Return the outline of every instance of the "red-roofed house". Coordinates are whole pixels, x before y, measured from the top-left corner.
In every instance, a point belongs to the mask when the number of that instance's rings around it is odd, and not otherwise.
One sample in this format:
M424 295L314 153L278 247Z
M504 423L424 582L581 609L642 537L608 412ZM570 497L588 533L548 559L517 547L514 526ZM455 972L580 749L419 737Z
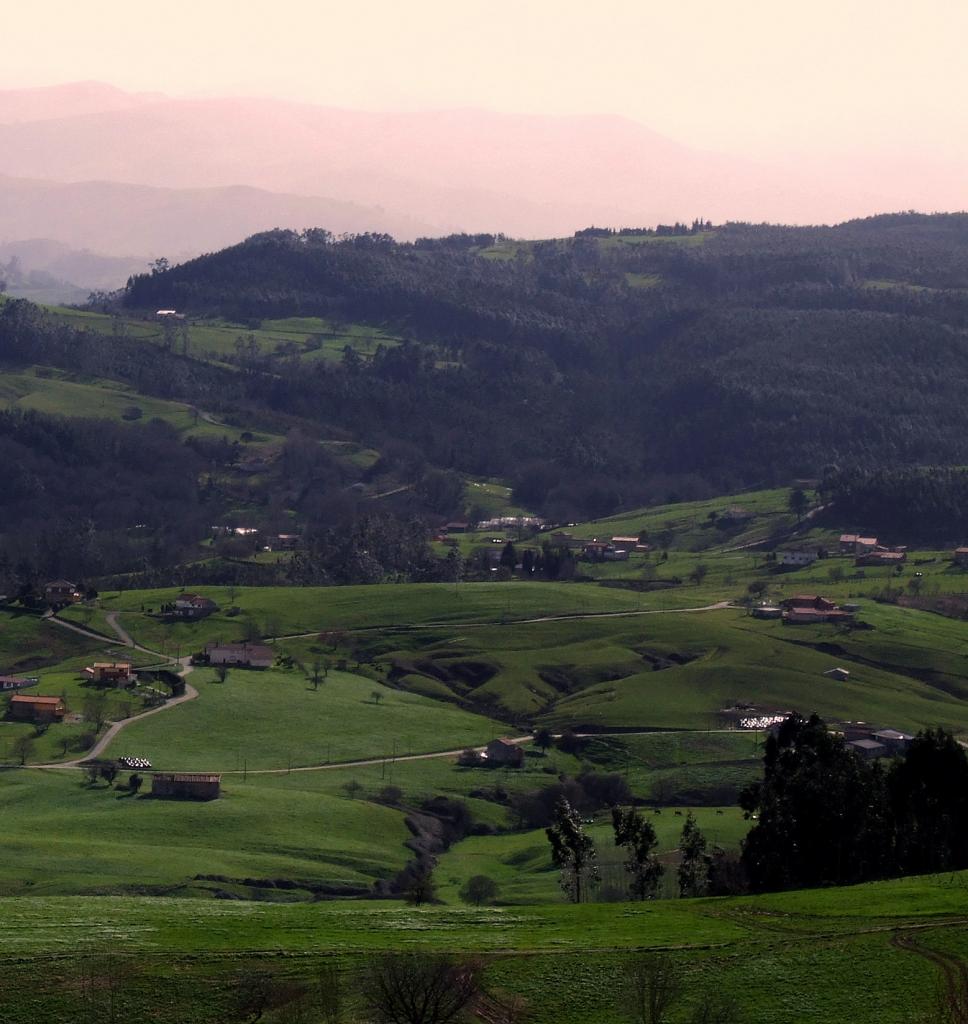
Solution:
M20 721L29 721L37 723L47 723L62 720L66 712L66 706L61 698L56 696L31 696L20 694L16 694L10 698L9 707L9 718Z

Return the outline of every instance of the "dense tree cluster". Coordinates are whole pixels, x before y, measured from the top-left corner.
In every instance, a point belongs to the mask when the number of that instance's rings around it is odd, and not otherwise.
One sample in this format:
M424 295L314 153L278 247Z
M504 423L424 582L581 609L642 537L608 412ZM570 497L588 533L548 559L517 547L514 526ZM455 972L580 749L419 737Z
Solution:
M128 310L175 308L256 325L267 316L313 315L383 326L402 340L364 357L348 346L341 360L307 359L290 343L269 352L242 332L234 353L209 362L192 351L183 325L166 322L161 346L130 337L120 316L110 334L72 328L21 300L0 305L0 365L121 382L134 392L206 410L226 422L288 438L265 472L231 480L245 446L223 439L151 441L132 477L117 483L119 491L152 492L133 483L144 471L164 484L156 514L179 494L174 536L155 536L150 551L110 533L156 521L133 499L115 500L115 515L86 513L108 557L103 572L135 571L157 583L182 560L182 541L225 510L251 507L269 530L294 511L311 544L292 566L293 583L453 578L459 568L432 558L424 540L433 525L469 513L463 480L469 475L507 479L518 504L559 521L592 518L650 502L696 498L826 473L837 508L863 528L913 539L956 540L966 500L957 474L926 478L911 467L968 464L968 335L968 216L904 214L818 229L696 223L646 231L591 229L568 239L523 243L492 235L459 235L402 245L381 234L336 239L325 230L265 232L227 250L132 279L121 301ZM77 505L50 476L57 466L38 435L18 448L19 465L7 506L29 493L53 516L45 544L59 536L60 507ZM575 570L568 553L548 548L521 568L522 575L569 579ZM90 561L57 544L55 558L27 549L35 571L83 574ZM320 440L359 441L381 453L370 467L338 459ZM139 439L164 433L133 401L126 416ZM390 494L374 515L360 495L371 483ZM6 550L19 549L21 504L7 522ZM102 494L93 468L72 493ZM239 568L253 581L276 582L280 572ZM221 581L227 564L215 559L200 570ZM235 558L226 541L214 554Z
M928 731L913 739L906 753L884 769L879 762L862 760L815 715L807 721L794 714L767 740L763 781L748 788L741 797L741 807L757 818L744 843L742 860L752 888L758 891L853 883L898 875L968 868L968 758L963 748L944 730Z
M836 472L823 482L824 499L832 503L829 517L840 523L853 523L866 530L875 531L886 539L895 538L910 543L932 543L942 545L960 545L968 541L968 470L946 467L925 467L908 469L888 468L865 472Z
M966 415L961 398L968 375L968 301L968 217L903 215L823 228L693 225L665 236L595 230L567 240L525 243L465 235L402 246L381 235L335 240L324 232L268 232L220 253L131 281L124 301L134 309L170 305L193 312L252 318L296 313L390 325L416 342L379 352L370 362L351 357L343 365L287 366L267 356L257 371L274 375L269 399L277 411L306 416L322 406L330 419L378 444L389 436L414 444L435 467L511 478L520 499L561 518L596 515L678 491L685 497L818 473L828 463L865 468L964 461Z

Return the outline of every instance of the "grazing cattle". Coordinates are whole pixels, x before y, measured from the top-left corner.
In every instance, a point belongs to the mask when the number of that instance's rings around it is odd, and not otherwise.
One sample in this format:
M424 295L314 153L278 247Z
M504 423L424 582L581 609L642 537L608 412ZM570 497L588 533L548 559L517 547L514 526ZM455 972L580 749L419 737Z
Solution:
M677 816L682 816L682 812L679 810L677 810L673 813Z
M723 813L724 813L722 809L717 809L716 812L719 815L723 815Z

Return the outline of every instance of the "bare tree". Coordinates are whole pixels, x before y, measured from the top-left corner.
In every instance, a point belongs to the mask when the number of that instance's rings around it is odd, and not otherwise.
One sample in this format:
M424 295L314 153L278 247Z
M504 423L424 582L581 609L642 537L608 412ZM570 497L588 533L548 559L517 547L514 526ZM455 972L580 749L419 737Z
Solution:
M681 998L682 986L679 970L671 960L654 955L645 955L631 959L626 966L623 990L623 1002L630 1019L636 1024L664 1024L672 1007Z
M740 1014L736 1002L720 993L712 993L706 992L702 997L689 1018L690 1024L736 1024L740 1019Z
M21 766L25 765L27 761L33 754L35 747L35 739L27 733L14 738L12 745L12 751L15 757L19 759Z
M108 719L108 694L103 691L86 696L82 706L83 718L91 725L95 732L100 732Z
M362 981L363 1000L373 1020L382 1024L449 1024L468 1008L479 992L478 972L476 965L459 962L444 954L401 953L382 956L369 967Z

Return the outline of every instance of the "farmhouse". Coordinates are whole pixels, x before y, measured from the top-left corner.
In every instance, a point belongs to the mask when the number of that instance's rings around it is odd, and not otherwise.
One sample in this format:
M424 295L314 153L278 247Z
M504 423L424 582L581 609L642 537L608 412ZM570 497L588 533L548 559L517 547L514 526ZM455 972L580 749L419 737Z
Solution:
M905 551L895 551L878 550L874 551L869 551L855 558L855 566L881 566L886 565L890 566L903 565L907 557Z
M196 620L206 617L219 609L216 603L207 597L192 593L182 593L174 600L174 614L183 619Z
M201 773L157 773L152 776L151 796L155 797L206 800L217 799L220 795L221 774Z
M5 692L14 691L37 685L39 681L39 677L26 677L24 678L12 676L0 675L0 692Z
M607 553L614 550L610 543L594 539L583 543L582 550L582 555L586 558L593 561L605 561Z
M66 706L60 697L52 696L32 696L16 694L10 698L9 707L9 718L20 721L28 721L36 723L48 723L62 720L66 712Z
M875 537L867 537L856 534L842 534L839 539L840 552L843 554L862 554L866 552L875 550L878 545L878 539Z
M623 550L627 551L638 550L639 546L639 540L637 536L613 536L611 539L612 546L617 550Z
M488 743L484 752L484 759L486 764L496 766L520 767L524 760L524 753L520 746L515 744L506 738L497 738Z
M445 524L443 532L447 534L464 534L470 531L470 523L463 521L456 521Z
M818 553L816 549L799 548L797 549L788 549L777 552L777 564L784 566L795 566L797 567L810 565L818 559Z
M116 662L114 663L96 663L83 669L84 675L94 683L118 686L124 686L136 679L132 669L132 664L128 662Z
M216 642L206 645L205 651L211 665L230 665L255 668L270 668L274 661L274 654L272 649L266 645L245 643L225 644Z
M65 580L54 580L46 584L44 590L45 601L52 607L57 607L77 602L84 597L75 583Z
M837 607L836 603L828 599L818 595L800 594L783 600L781 603L784 608L788 610L795 607L800 608L810 608L820 611L834 611Z
M785 622L792 624L809 624L842 621L848 621L853 618L853 614L838 607L834 602L817 595L798 595L781 602L785 610L783 616Z
M914 737L912 735L892 729L885 729L872 733L872 739L876 740L884 745L890 753L901 753L907 749Z
M887 755L888 749L884 744L872 739L859 739L847 741L847 746L865 760L871 760Z
M968 568L968 547L963 547L956 548L953 554L953 560L955 564L963 568Z
M603 561L627 561L629 558L629 551L626 549L616 549L609 547L604 550L603 557Z
M850 671L842 667L835 667L824 671L823 675L827 677L841 681L847 681L850 676Z
M755 518L754 513L742 507L734 506L718 514L718 521L727 525L745 523Z
M761 619L778 619L782 617L783 609L778 606L766 604L759 604L752 607L750 611L752 616Z
M295 534L278 534L272 540L269 545L271 550L282 551L294 550L298 546L299 535Z

